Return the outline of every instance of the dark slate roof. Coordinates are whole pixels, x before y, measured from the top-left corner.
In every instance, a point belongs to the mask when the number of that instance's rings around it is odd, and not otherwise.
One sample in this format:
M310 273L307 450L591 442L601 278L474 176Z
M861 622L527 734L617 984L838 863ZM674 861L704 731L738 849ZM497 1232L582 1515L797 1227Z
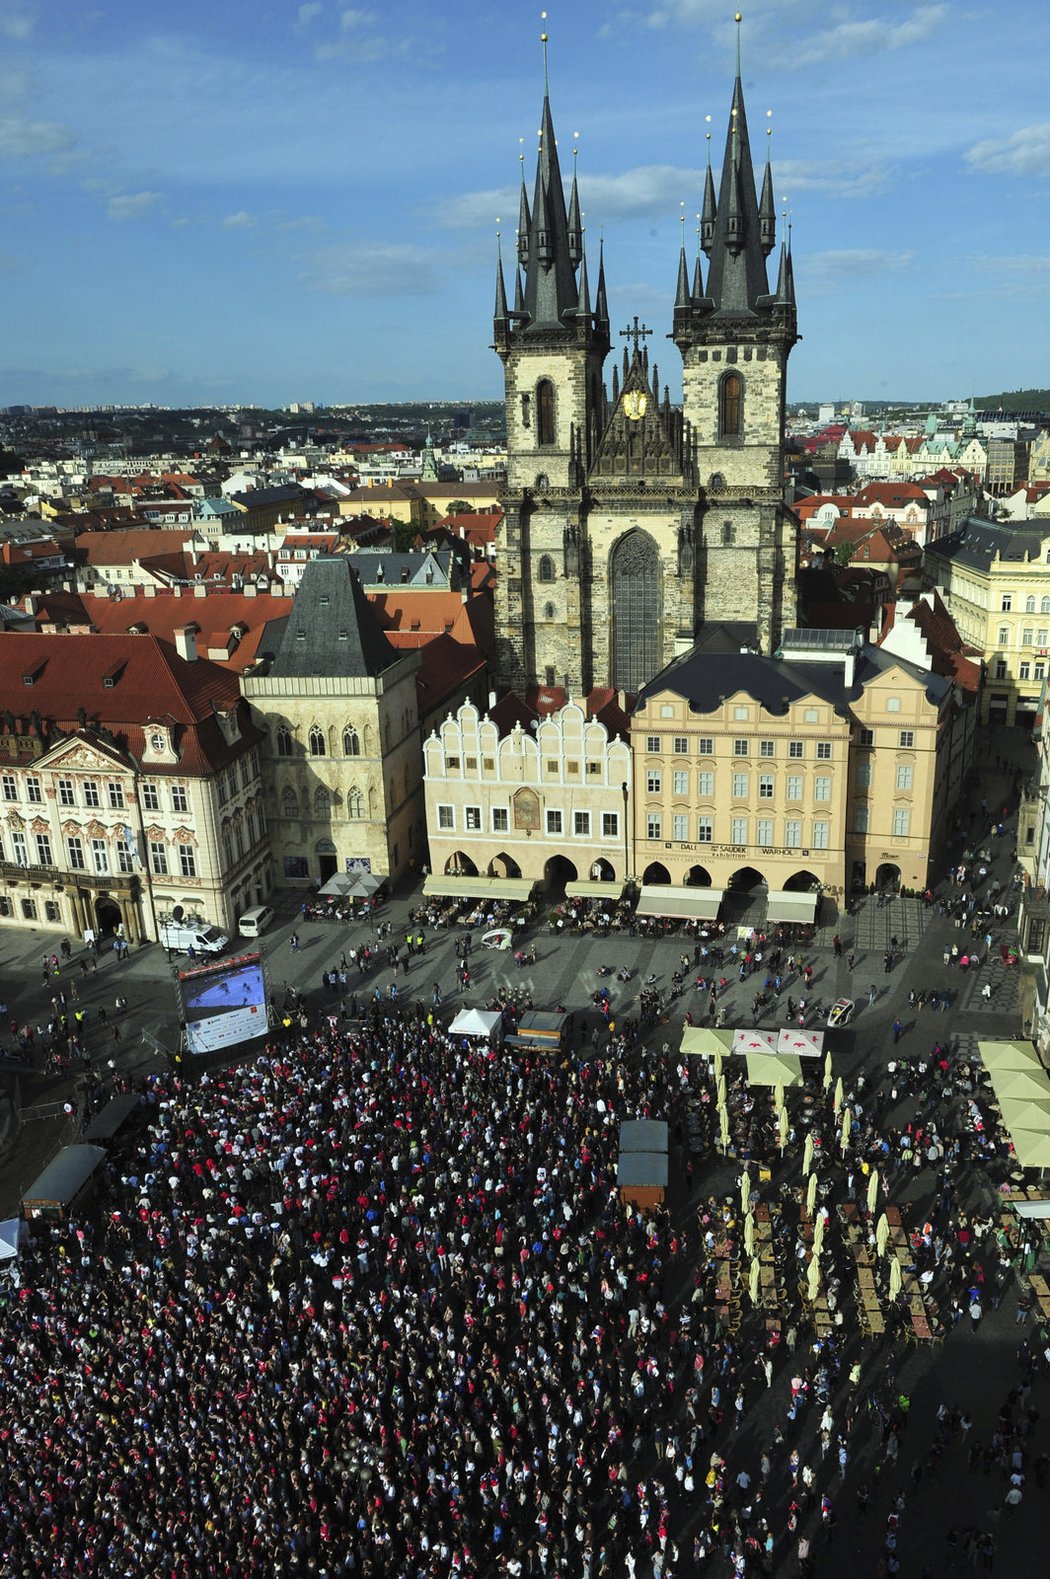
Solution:
M230 496L235 502L242 505L247 509L270 507L276 505L297 503L311 495L297 484L285 484L268 487L263 487L235 493Z
M950 688L949 682L874 646L864 645L857 657L853 685L844 683L844 665L839 662L807 662L775 658L737 650L705 650L699 645L672 662L639 693L636 710L654 696L670 689L688 700L692 711L699 714L715 712L726 698L742 692L761 704L769 715L784 715L790 705L810 694L830 703L843 714L875 675L897 666L926 684L926 696L938 704Z
M270 674L275 677L375 677L398 661L399 655L382 632L367 597L346 556L320 556L306 564Z
M29 1203L57 1201L66 1204L72 1201L86 1182L106 1158L105 1150L93 1145L77 1144L63 1147L26 1192L22 1200Z
M957 532L928 544L927 552L937 557L952 560L985 572L998 555L1003 561L1024 562L1028 559L1041 560L1043 556L1042 546L1050 535L1050 523L1022 522L994 523L975 516L967 518Z

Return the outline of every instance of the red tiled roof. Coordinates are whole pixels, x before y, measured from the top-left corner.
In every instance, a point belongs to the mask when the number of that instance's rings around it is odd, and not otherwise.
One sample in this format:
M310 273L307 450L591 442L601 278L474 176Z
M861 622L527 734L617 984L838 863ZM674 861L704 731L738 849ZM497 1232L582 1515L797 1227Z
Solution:
M450 699L473 679L485 673L486 659L477 647L458 642L452 636L442 634L429 642L422 651L420 666L416 676L416 682L419 713L422 720L445 708Z
M178 551L195 536L193 530L181 528L169 531L145 528L119 531L81 533L76 539L75 550L78 559L93 567L131 566L135 562L145 558Z
M176 766L156 770L197 774L214 772L261 737L241 699L237 675L203 657L192 663L181 658L171 643L152 636L52 635L10 632L0 639L0 693L19 703L20 712L34 711L68 733L78 728L78 709L83 709L89 723L109 730L120 748L138 760L144 749L146 727L153 720L175 725L175 744L181 758ZM237 710L243 738L228 746L216 718L216 709ZM33 674L33 684L24 685L24 675Z

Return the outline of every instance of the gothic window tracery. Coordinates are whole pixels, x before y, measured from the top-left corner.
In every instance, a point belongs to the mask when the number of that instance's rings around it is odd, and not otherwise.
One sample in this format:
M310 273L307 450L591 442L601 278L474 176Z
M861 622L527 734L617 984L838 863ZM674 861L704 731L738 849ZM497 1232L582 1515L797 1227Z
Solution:
M613 552L611 569L613 644L612 683L615 687L637 692L660 668L660 566L656 543L645 532L633 531L621 540Z
M542 379L537 386L536 395L537 417L537 439L540 446L553 446L555 442L555 392L553 383L548 379Z

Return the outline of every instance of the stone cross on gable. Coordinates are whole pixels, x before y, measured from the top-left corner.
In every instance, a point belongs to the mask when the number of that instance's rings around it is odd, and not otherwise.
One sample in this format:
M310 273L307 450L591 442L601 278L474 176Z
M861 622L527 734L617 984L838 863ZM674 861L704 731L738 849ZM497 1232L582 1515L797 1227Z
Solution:
M621 337L633 339L633 352L637 356L639 348L639 341L653 334L652 330L639 322L639 318L636 314L633 319L633 324L629 324L624 330L618 331Z

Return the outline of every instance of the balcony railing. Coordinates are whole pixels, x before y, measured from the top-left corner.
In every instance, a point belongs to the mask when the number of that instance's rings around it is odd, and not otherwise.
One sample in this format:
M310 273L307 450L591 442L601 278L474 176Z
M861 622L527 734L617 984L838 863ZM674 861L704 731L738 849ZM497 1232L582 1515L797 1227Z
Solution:
M37 886L58 886L114 888L130 888L139 880L136 873L101 873L84 870L73 870L37 864L24 865L4 859L0 863L0 877L10 882L22 881Z

